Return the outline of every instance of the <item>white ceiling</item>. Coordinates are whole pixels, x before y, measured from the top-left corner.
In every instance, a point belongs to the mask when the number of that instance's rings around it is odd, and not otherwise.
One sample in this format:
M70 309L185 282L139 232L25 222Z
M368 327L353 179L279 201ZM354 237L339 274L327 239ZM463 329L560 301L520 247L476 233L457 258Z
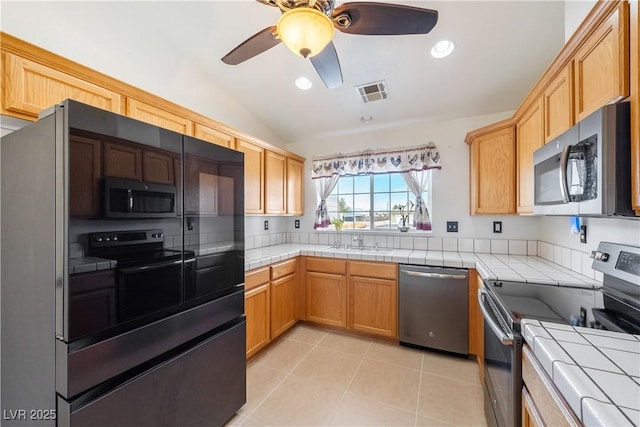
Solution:
M89 39L122 67L149 66L149 80L164 74L153 72L164 64L175 68L185 63L197 68L227 92L285 142L301 142L313 135L356 132L366 127L389 127L404 122L444 120L514 110L564 44L564 1L412 1L392 2L438 10L440 19L430 34L417 36L358 36L336 32L334 42L342 67L344 84L336 89L325 88L309 61L296 56L281 44L237 66L226 65L219 59L244 40L258 31L277 22L279 10L253 1L231 1L165 2L70 2L55 8L74 12L61 14L55 25L78 28L83 37L75 39L80 50ZM389 93L388 100L363 104L354 86L381 79L386 80ZM458 47L450 57L438 61L429 55L430 47L444 37L453 39ZM301 91L293 85L298 76L308 76L314 84L310 91ZM136 45L145 42L147 51L138 49L139 57L126 59L127 44ZM91 29L106 25L110 30L110 36ZM374 118L368 125L359 122L364 114ZM184 86L191 91L199 89Z

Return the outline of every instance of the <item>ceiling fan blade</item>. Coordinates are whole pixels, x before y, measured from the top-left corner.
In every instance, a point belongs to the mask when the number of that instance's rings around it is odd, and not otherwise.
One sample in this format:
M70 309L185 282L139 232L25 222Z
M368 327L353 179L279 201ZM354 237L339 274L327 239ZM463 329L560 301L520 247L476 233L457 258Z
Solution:
M271 26L260 31L246 40L222 58L222 61L230 65L237 65L275 46L281 42L280 40L273 35L276 31L276 26Z
M317 72L327 87L331 89L338 87L343 83L342 75L339 60L334 45L331 41L320 53L310 58L310 60Z
M345 33L367 35L393 35L416 34L426 34L436 25L438 18L438 11L408 6L384 3L362 2L354 2L352 3L345 3L334 9L333 14L336 29ZM351 23L345 27L340 25L340 15L347 15Z

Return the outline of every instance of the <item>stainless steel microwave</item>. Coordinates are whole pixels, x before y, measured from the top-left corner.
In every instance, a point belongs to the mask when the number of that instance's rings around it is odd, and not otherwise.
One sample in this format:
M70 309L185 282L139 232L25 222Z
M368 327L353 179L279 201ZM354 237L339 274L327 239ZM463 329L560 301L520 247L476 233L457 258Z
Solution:
M623 102L602 107L556 138L534 152L534 214L543 215L580 215L591 216L634 215L631 205L630 144L630 126L629 103Z
M164 218L177 216L176 203L177 191L175 186L170 185L113 178L105 178L103 182L104 212L105 218Z

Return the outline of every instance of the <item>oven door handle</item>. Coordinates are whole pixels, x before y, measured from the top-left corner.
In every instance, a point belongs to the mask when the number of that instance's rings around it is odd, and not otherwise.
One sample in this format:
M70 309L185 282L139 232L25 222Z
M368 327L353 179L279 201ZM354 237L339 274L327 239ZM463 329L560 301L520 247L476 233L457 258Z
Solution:
M124 274L134 273L148 271L156 270L158 269L180 264L184 262L186 264L195 262L195 258L189 258L191 259L169 261L140 266L133 267L129 267L118 270Z
M486 320L496 337L499 338L503 345L509 346L513 345L513 341L514 339L513 334L506 334L502 329L496 322L491 315L485 305L483 296L488 292L483 289L479 289L477 294L479 306L481 310L484 319Z
M569 194L568 182L567 171L568 160L570 152L571 146L563 147L560 158L559 176L560 182L560 187L564 204L565 203L569 203L571 200Z

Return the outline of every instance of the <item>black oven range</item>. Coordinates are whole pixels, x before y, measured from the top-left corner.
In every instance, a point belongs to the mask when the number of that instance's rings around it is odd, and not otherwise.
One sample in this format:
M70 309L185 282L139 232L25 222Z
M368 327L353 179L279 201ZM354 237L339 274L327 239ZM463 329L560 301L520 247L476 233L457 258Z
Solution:
M521 391L522 387L521 358L523 339L520 328L520 320L524 318L569 325L604 329L618 332L636 334L640 333L640 248L605 242L601 242L591 256L594 260L592 268L603 273L603 283L601 288L570 287L545 284L493 280L485 281L484 288L479 290L478 297L485 324L484 345L485 375L485 413L488 425L501 427L521 425Z

